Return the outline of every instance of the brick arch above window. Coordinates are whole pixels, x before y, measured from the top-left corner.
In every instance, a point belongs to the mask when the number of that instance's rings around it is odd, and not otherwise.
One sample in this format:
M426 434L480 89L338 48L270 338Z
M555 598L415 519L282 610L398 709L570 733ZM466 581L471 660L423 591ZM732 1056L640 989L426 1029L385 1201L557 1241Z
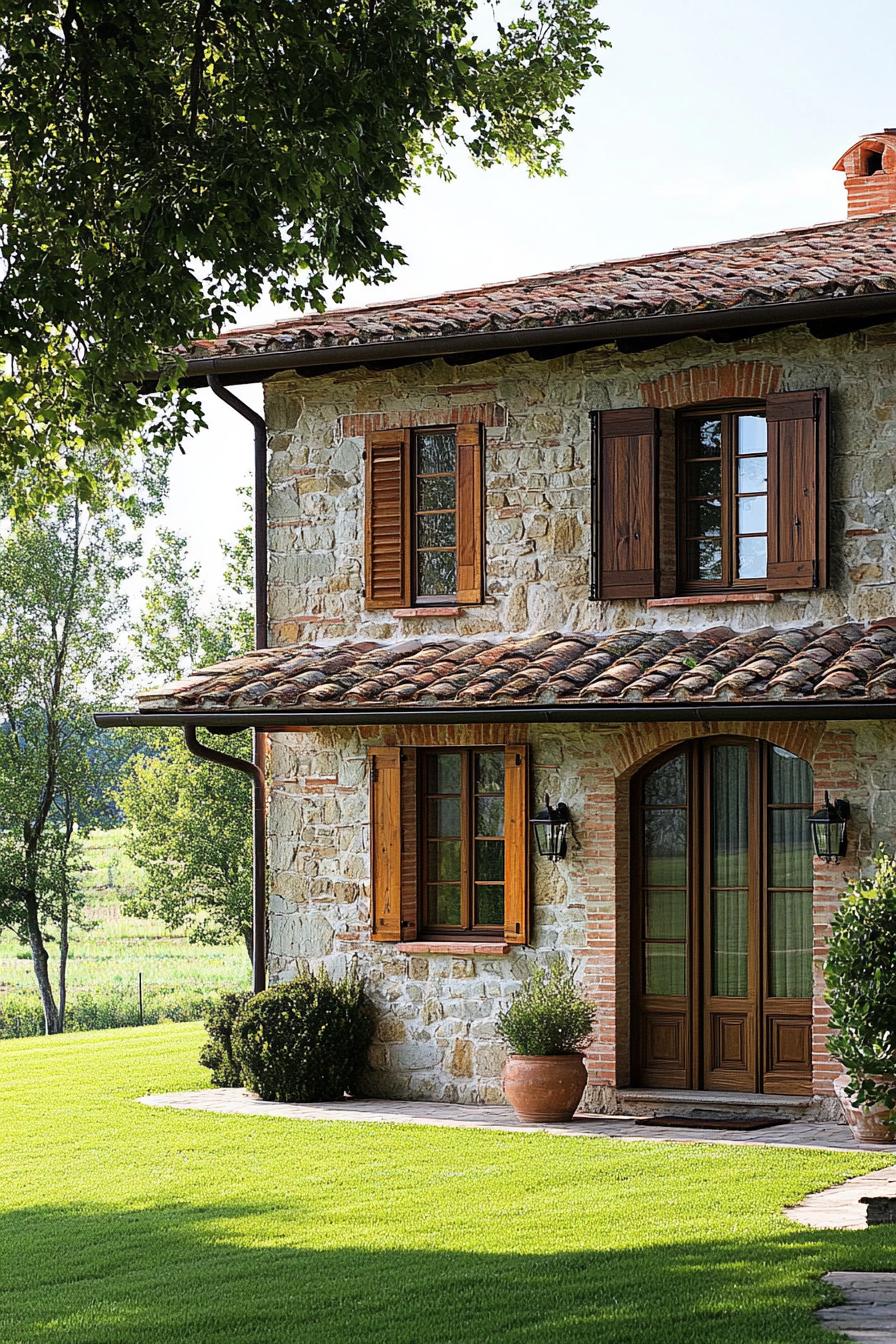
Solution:
M671 409L716 401L762 399L780 389L783 377L780 366L766 361L739 361L722 364L694 366L666 374L640 385L643 404L648 407Z
M730 721L720 720L715 722L685 722L633 723L613 732L606 744L618 784L627 784L635 774L651 761L674 747L694 739L708 739L718 736L765 740L814 764L827 727L822 721Z

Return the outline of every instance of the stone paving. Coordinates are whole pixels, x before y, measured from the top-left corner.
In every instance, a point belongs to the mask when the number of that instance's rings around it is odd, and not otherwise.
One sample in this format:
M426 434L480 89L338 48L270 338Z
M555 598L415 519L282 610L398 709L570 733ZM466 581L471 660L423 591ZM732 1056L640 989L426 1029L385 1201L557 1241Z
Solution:
M826 1329L840 1333L858 1344L892 1344L896 1337L896 1273L874 1272L832 1272L825 1275L825 1281L833 1285L841 1291L846 1300L843 1304L818 1311L817 1316Z
M503 1105L475 1105L399 1100L347 1099L339 1102L306 1104L265 1102L242 1089L211 1088L196 1091L149 1095L138 1099L146 1105L234 1114L281 1117L309 1120L356 1121L491 1129L508 1131L535 1130L568 1137L594 1137L656 1142L660 1141L814 1148L838 1151L882 1151L896 1154L892 1145L858 1144L845 1124L792 1121L757 1131L717 1130L684 1127L656 1128L637 1125L635 1118L580 1113L568 1124L529 1124L519 1121L510 1107Z
M862 1198L875 1196L896 1197L896 1165L854 1178L832 1188L808 1195L801 1204L784 1211L792 1220L813 1228L833 1230L863 1229L867 1224L867 1210ZM859 1150L871 1149L872 1145L854 1145Z

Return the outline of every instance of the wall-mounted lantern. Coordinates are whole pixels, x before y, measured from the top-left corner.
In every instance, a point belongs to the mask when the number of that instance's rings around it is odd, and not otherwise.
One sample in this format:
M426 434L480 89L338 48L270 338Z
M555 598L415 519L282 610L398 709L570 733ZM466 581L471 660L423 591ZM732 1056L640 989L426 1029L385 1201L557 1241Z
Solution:
M814 847L817 857L825 861L839 863L840 858L846 854L847 844L847 824L850 817L850 805L846 799L837 799L833 803L825 790L823 806L808 818L812 833Z
M545 807L531 819L539 854L554 863L566 857L567 843L567 835L571 822L571 814L566 804L561 801L552 807L549 795L545 794Z

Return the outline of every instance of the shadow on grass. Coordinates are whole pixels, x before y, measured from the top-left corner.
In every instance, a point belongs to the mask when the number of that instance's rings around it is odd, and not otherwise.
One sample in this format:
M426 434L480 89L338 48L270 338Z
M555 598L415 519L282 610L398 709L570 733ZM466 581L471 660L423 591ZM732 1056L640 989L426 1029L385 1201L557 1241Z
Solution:
M893 1238L884 1228L858 1234L823 1234L797 1230L757 1239L655 1243L631 1249L540 1255L408 1248L310 1248L284 1243L284 1213L278 1209L266 1239L265 1210L258 1206L204 1208L190 1205L120 1211L33 1208L0 1218L0 1341L21 1344L50 1340L76 1344L199 1344L260 1341L288 1344L485 1344L532 1341L542 1344L778 1344L818 1344L826 1338L810 1317L821 1296L815 1278L827 1268L888 1268L893 1262Z

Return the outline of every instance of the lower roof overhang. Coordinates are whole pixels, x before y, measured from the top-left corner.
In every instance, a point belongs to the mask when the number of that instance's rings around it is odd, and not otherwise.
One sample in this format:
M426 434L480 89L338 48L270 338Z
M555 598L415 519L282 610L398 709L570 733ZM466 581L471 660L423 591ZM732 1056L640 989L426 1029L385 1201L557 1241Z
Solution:
M94 717L99 728L168 728L201 727L213 732L230 733L248 729L267 732L339 726L398 726L403 724L590 723L621 724L635 722L812 721L860 721L896 719L896 698L885 700L769 700L765 702L667 703L618 702L589 704L445 706L436 705L356 707L329 710L290 708L276 708L125 712L98 712Z

